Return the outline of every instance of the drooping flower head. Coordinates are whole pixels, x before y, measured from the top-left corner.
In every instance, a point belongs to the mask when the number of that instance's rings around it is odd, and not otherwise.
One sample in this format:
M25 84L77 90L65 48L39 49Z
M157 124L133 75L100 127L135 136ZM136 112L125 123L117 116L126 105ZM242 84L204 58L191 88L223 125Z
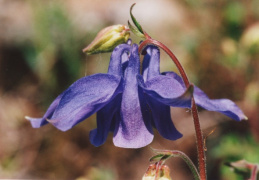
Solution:
M160 59L159 49L154 46L148 46L144 57L143 64L142 73L140 73L140 60L138 52L138 45L122 44L113 49L107 74L96 74L82 78L75 82L66 90L57 97L50 106L45 114L42 118L33 118L27 117L34 128L38 128L48 123L63 131L67 131L80 122L97 112L97 128L90 132L90 140L93 145L100 146L105 142L109 132L113 131L113 141L116 146L127 148L139 148L147 145L151 143L153 139L153 131L152 127L156 128L161 135L166 139L175 140L183 136L177 131L171 119L170 110L170 106L186 108L190 108L193 89L191 85L187 90L180 77L175 72L160 73L159 67ZM230 100L211 100L198 88L194 86L194 97L198 105L208 110L220 112L236 120L244 119L245 117L241 110Z
M64 131L68 130L91 115L97 112L97 129L90 131L90 137L91 143L98 146L104 143L110 130L114 132L114 145L127 148L137 148L145 146L152 142L153 136L152 123L159 124L153 117L147 103L142 90L137 81L137 76L140 75L140 61L138 51L138 45L121 44L115 48L111 56L109 68L107 74L97 74L81 78L73 84L56 98L50 106L45 114L42 118L34 118L26 117L30 121L33 127L37 128L48 123L50 123L60 130ZM171 104L178 103L178 101L188 104L190 104L191 95L190 91L185 92L183 88L182 92L172 94L170 97ZM174 127L171 120L171 139L177 139L182 136ZM163 131L158 124L157 129L163 134ZM158 97L159 100L164 97Z

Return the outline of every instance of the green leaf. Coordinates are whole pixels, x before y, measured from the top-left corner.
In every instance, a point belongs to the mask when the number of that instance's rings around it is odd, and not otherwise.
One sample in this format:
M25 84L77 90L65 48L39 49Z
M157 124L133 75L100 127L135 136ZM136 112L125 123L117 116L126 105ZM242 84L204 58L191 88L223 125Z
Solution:
M144 32L141 26L133 15L132 12L132 10L136 3L132 4L132 5L130 9L130 15L132 19L133 22L138 29L143 35L144 33Z
M160 161L163 157L165 155L161 154L157 154L159 155L156 155L150 158L150 162L156 162Z
M128 25L131 31L137 36L141 38L145 38L144 34L139 31L136 27L132 26L130 22L128 20Z

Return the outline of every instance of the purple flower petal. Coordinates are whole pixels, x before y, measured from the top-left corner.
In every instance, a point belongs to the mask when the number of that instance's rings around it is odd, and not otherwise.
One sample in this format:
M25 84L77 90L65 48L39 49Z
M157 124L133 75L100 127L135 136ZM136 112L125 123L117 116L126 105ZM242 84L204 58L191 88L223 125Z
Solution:
M209 99L209 98L202 90L195 86L194 89L194 98L197 105L200 106L205 109L211 111L216 111L221 113L237 121L246 120L247 118L239 107L232 101L228 99L213 99L215 100ZM173 72L167 72L163 74L176 80L184 87L184 83L181 77L175 73Z
M145 93L146 93L154 99L155 99L167 105L181 107L191 107L192 90L192 86L191 85L185 94L185 92L186 88L181 85L182 84L172 78L160 75L160 53L159 48L155 46L150 45L146 47L146 55L144 56L143 65L143 78L140 77L142 76L138 76L138 80L139 84L143 89Z
M142 69L142 73L144 81L146 81L156 76L160 75L160 53L159 49L155 46L150 45L146 47L148 48L143 49L147 52L146 53L143 60Z
M128 66L125 73L125 85L122 97L121 110L121 121L117 122L117 126L115 129L113 141L115 146L127 148L138 148L143 147L151 143L153 139L153 135L151 131L151 125L149 121L144 121L140 103L138 87L136 77L137 74L139 74L139 70L140 62L138 52L138 46L134 44L132 48Z
M228 99L215 99L213 100L208 98L208 96L201 90L197 87L195 87L194 90L194 97L196 104L207 110L212 111L216 111L221 113L237 121L246 120L247 118L239 107L232 101Z
M120 44L114 49L111 56L108 70L108 74L118 75L119 76L123 76L123 71L122 64L128 61L128 58L127 53L130 51L131 47L130 45L126 44Z
M34 118L27 116L25 116L25 119L29 120L33 128L38 128L48 123L48 121L44 120L46 119L40 118Z
M140 86L146 94L160 102L166 105L177 107L190 108L191 106L191 100L193 91L193 87L191 84L188 89L185 90L178 81L177 81L172 78L165 76L159 75L149 80L145 83L141 75L137 76L138 80L138 82Z
M97 112L97 128L91 131L90 134L90 140L93 145L96 146L96 147L101 145L106 141L109 131L112 127L111 128L113 121L111 121L115 118L116 114L119 110L121 102L121 95L118 95L115 99L108 104Z
M120 77L107 74L96 74L91 76L85 77L80 79L71 85L64 93L51 119L51 123L60 130L65 131L71 128L99 110L107 104L117 95L122 92L123 85L122 80Z
M170 140L174 140L178 139L182 137L182 135L175 127L171 119L170 108L170 106L165 105L162 103L155 100L156 99L147 98L147 101L151 109L154 120L155 127L158 131L160 135L161 135L165 138Z
M51 104L46 112L42 118L34 118L26 116L25 118L30 121L33 128L38 128L49 123L47 120L48 118L49 120L52 116L64 93L64 92L60 94Z

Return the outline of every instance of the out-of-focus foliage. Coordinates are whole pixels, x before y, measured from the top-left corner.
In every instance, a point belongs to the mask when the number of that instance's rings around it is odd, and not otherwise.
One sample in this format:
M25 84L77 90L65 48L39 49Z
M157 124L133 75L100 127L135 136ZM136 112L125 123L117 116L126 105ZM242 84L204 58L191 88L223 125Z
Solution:
M105 180L103 179L108 180L112 180L116 179L116 177L113 172L112 170L105 168L94 168L94 167L90 169L86 175L78 178L75 180Z
M65 9L62 4L57 1L42 3L38 1L29 1L31 5L32 12L33 28L33 34L31 38L22 49L24 53L26 62L38 76L46 92L47 93L51 93L56 92L57 88L60 91L59 85L63 88L67 86L67 83L71 83L80 76L80 68L81 64L80 60L81 58L80 54L82 46L78 38L76 29L73 26L67 14Z
M244 159L249 162L251 163L255 163L255 164L259 162L259 148L258 144L255 140L251 135L241 136L237 134L229 134L221 138L221 139L219 144L210 152L212 157L216 159L220 159L221 161L220 171L222 175L222 179L230 180L233 179L238 179L242 180L244 178L231 170L228 165L227 167L224 163L229 163Z
M238 160L240 161L231 162L224 164L230 167L233 172L234 170L235 174L237 174L243 177L243 179L248 179L248 178L256 180L257 178L258 180L257 176L259 173L258 169L259 165L259 164L255 164L247 161L245 160Z

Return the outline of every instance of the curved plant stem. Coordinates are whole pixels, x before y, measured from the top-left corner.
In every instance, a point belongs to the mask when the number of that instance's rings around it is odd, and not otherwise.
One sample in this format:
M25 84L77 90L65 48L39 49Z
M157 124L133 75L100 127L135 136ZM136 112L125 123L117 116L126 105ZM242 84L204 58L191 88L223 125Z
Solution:
M150 160L151 162L154 161L158 160L157 164L162 164L167 160L172 157L179 157L183 159L189 167L191 171L194 176L195 180L199 180L201 179L199 174L194 164L190 158L184 153L180 151L176 150L164 150L152 149L154 152L155 153L159 155L153 156Z
M173 152L172 150L172 155L170 156L175 157L179 157L181 158L186 162L189 167L191 171L194 176L195 180L199 180L201 179L199 174L195 166L189 157L184 153L180 151L174 150Z
M206 180L206 162L205 153L204 149L203 136L200 126L199 118L197 109L194 98L192 98L192 104L191 109L194 122L195 131L196 135L197 146L199 165L199 172L201 180ZM139 52L141 52L144 48L145 46L150 45L155 45L159 47L165 51L170 57L173 61L178 69L182 77L186 87L187 89L190 84L190 83L186 74L181 64L174 54L171 52L169 48L168 48L162 43L158 41L153 39L146 33L144 33L147 39L142 42L139 47Z

